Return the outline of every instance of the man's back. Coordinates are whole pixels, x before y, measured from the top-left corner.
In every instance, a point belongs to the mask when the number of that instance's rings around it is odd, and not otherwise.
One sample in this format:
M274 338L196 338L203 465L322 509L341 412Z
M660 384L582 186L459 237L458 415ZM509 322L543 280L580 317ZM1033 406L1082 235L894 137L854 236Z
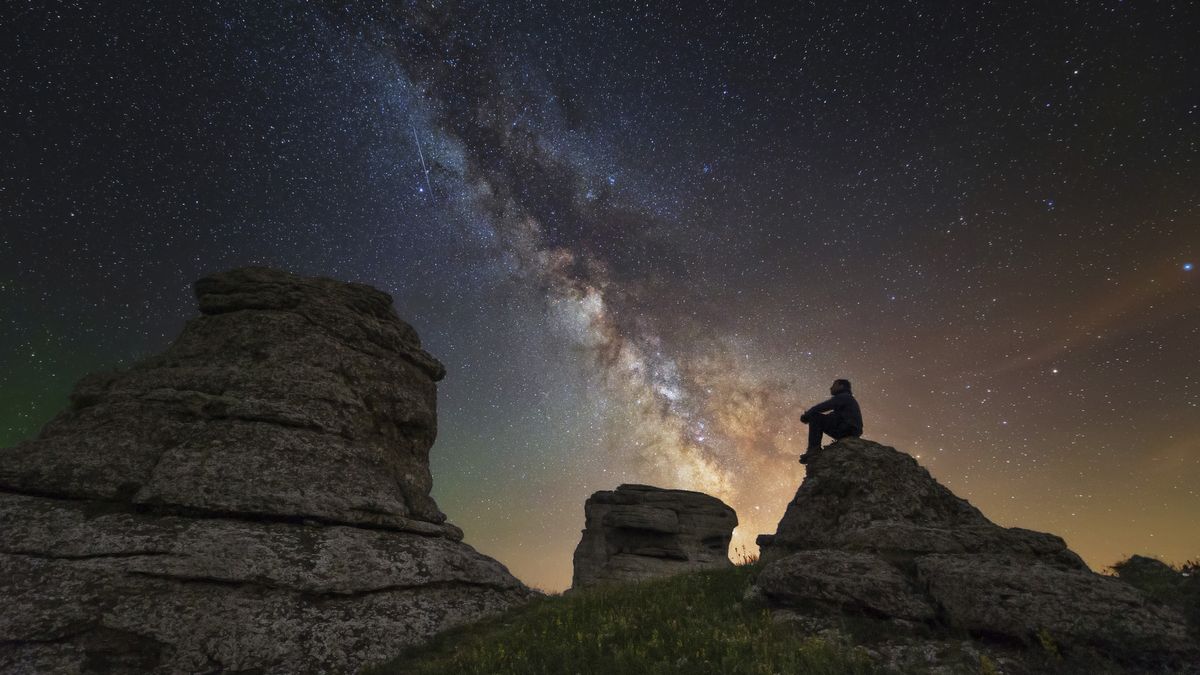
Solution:
M863 431L863 423L861 411L858 403L850 391L845 391L837 394L830 400L834 402L833 410L841 416L845 423L856 431L856 435L861 435Z

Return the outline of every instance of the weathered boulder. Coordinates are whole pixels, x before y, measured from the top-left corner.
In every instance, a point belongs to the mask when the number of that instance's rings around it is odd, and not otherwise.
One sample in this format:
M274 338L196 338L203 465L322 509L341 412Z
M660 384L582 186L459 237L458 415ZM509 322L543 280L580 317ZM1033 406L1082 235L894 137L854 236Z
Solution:
M822 608L965 629L977 635L1031 642L1047 635L1069 649L1078 646L1096 650L1137 667L1171 668L1197 656L1181 615L1117 580L1093 573L1062 539L1050 534L995 525L978 510L940 484L909 455L867 440L850 437L810 454L806 476L774 534L758 537L765 566L758 579L756 592L778 607L809 610Z
M574 554L573 589L601 582L635 580L665 576L698 569L727 567L733 565L728 558L728 547L738 519L734 510L716 498L702 493L641 485L623 484L614 491L597 491L585 503L585 528Z
M758 537L764 562L801 550L826 549L875 552L893 559L908 559L926 553L1004 552L1047 561L1070 568L1086 569L1086 564L1055 535L1016 528L1003 528L991 522L979 510L937 482L912 456L861 438L847 438L811 454L805 479L787 508L775 534Z
M1137 589L1117 579L1082 570L1066 569L1039 562L1000 556L933 554L916 559L918 581L955 626L979 633L1024 636L1035 630L1044 631L1055 640L1126 652L1142 653L1167 652L1186 647L1188 638L1186 626L1174 612L1149 602Z
M7 599L0 625L0 672L345 672L392 655L397 646L419 643L443 629L509 608L532 594L499 563L461 542L462 531L447 522L432 498L428 456L436 434L436 384L445 369L422 349L415 331L396 315L389 296L370 287L251 267L210 276L195 283L202 312L167 350L120 372L86 376L75 388L69 408L47 425L36 439L0 451L0 597Z

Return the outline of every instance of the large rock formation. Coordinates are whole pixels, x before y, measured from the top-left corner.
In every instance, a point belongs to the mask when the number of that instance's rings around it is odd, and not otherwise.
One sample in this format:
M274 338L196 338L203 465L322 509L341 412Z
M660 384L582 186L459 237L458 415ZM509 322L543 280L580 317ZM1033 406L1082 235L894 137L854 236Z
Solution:
M1070 648L1073 644L1159 668L1182 663L1195 655L1182 617L1116 579L1095 574L1057 536L1016 528L1003 528L989 521L980 511L935 481L911 456L866 440L850 437L811 454L805 478L779 524L777 534L758 537L765 566L757 580L757 591L778 606L811 610L817 608L962 628L976 635L1027 641L1046 636Z
M703 493L624 483L614 491L597 491L585 503L585 528L574 554L573 589L601 582L637 580L665 576L698 569L727 567L732 564L728 557L728 547L738 519L734 510L716 498Z
M813 454L804 480L785 512L775 535L761 535L758 539L764 562L798 551L828 549L872 552L898 561L929 553L1005 552L1076 569L1087 569L1086 564L1055 535L1017 528L1003 528L991 522L979 510L937 482L911 456L860 438L847 438Z
M0 672L347 672L444 629L520 603L532 594L500 564L461 542L462 531L447 522L432 498L428 455L436 434L436 383L445 371L421 346L415 331L396 316L388 295L366 286L249 267L215 275L195 283L202 316L190 321L171 347L121 372L90 375L76 385L69 407L45 427L37 439L0 451L0 595L7 603L0 619Z

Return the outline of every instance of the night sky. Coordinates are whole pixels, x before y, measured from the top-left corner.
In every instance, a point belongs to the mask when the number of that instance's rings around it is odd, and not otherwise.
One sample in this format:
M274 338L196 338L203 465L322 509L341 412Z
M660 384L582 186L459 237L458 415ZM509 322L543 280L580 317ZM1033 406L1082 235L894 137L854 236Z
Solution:
M1058 533L1097 570L1135 552L1177 562L1200 557L1200 276L1200 30L1200 6L1190 2L947 2L625 3L407 2L5 3L0 40L0 444L36 434L84 372L118 366L163 348L196 313L190 282L209 272L254 263L368 283L387 291L449 373L439 389L439 438L433 452L434 497L471 544L502 561L525 582L553 591L567 586L587 495L631 481L718 495L740 513L735 547L773 529L803 475L801 409L824 398L834 377L849 377L865 412L866 437L914 454L941 481L998 522Z

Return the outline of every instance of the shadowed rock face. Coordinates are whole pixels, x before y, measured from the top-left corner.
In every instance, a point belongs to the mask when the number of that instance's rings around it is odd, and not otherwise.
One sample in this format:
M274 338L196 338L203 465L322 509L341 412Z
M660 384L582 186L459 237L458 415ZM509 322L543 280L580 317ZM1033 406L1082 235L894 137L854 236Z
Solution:
M735 512L718 499L699 492L664 489L650 486L625 484L612 491L595 492L585 503L585 528L574 555L573 589L601 582L637 580L665 576L698 569L729 567L728 548L737 519Z
M415 331L396 315L388 295L366 286L249 267L203 278L195 286L202 312L167 350L121 372L90 375L77 384L69 408L47 425L37 439L0 451L0 597L16 599L0 620L0 671L168 672L259 669L265 672L342 672L391 655L401 645L416 643L445 628L509 607L531 595L501 564L471 549L432 501L428 455L436 435L436 384L445 369L422 349Z
M1003 528L992 523L976 508L937 482L911 456L860 438L848 438L817 452L808 463L806 477L786 511L775 534L758 537L764 562L801 550L826 549L875 552L899 560L926 553L1006 552L1040 559L1068 567L1087 569L1082 560L1067 548L1063 540L1055 535L1016 528Z
M911 456L863 439L849 438L812 453L803 482L781 520L776 534L758 537L765 566L757 581L757 591L779 607L814 608L954 626L982 635L1030 641L1042 630L1065 645L1082 645L1141 661L1139 666L1167 667L1184 663L1196 655L1182 617L1117 580L1095 574L1055 535L995 525L974 507L937 482Z

